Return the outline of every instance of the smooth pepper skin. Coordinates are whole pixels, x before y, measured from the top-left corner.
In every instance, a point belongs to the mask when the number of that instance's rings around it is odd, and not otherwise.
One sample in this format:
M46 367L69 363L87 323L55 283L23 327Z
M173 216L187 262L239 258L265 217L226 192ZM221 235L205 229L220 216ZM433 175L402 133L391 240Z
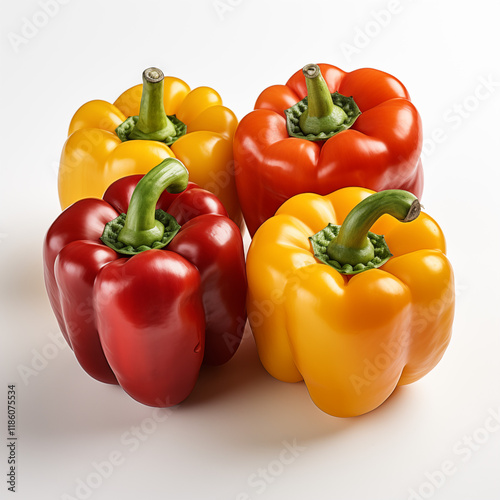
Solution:
M143 84L137 85L123 92L113 104L103 100L94 100L86 103L77 110L70 123L67 139L62 150L58 177L59 199L63 209L80 199L94 197L101 198L108 187L117 179L136 174L145 174L164 159L170 157L178 158L188 168L191 181L212 192L221 200L231 219L242 228L243 220L237 196L233 172L233 160L232 141L238 121L234 113L222 104L222 98L213 88L199 87L192 90L182 79L167 76L164 80L163 106L167 115L175 115L187 125L187 133L170 146L154 140L133 140L121 142L114 130L127 118L139 114Z
M295 73L285 85L274 85L264 90L256 101L255 109L243 118L237 128L234 141L235 176L239 199L247 227L252 236L263 222L274 214L281 204L294 195L305 192L311 192L324 195L344 187L359 186L378 191L389 189L400 189L408 191L421 198L423 187L423 171L420 159L423 137L421 119L403 84L394 77L384 72L367 68L347 72L328 64L318 64L330 91L353 97L361 112L353 126L322 142L314 142L289 136L284 112L307 95L306 80L301 70Z
M178 404L190 394L197 379L201 364L220 365L232 357L240 343L246 319L245 301L247 287L241 230L227 216L227 212L216 196L192 183L180 194L162 193L156 207L174 216L182 228L165 249L152 249L124 258L100 241L105 224L127 211L131 196L142 175L124 177L112 184L101 199L81 199L63 211L49 229L44 242L44 276L50 301L62 332L83 368L93 377L103 382L119 384L134 398L145 405L163 407Z
M383 215L370 230L384 236L393 256L384 266L347 277L315 258L308 238L332 223L341 224L352 208L374 191L350 186L326 196L308 193L292 197L269 219L256 232L249 249L247 259L248 292L247 311L261 361L268 372L277 379L288 382L304 381L315 404L326 413L341 417L361 415L376 408L386 400L398 385L409 384L421 378L439 362L450 340L455 304L453 270L445 254L445 239L439 226L430 216L422 212L415 221L403 223L388 215Z

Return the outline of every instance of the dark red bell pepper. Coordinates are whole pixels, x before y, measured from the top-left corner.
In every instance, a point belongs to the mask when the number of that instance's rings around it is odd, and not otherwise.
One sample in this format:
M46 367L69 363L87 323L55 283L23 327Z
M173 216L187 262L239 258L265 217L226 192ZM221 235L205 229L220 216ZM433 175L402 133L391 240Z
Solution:
M229 218L221 202L212 194L188 181L188 172L180 161L169 157L145 176L137 175L118 180L108 188L102 199L83 199L68 207L49 228L44 244L44 270L47 293L62 332L82 367L93 377L103 382L119 384L135 399L146 405L162 407L175 405L185 399L193 389L202 363L216 365L224 363L232 357L240 343L246 319L245 301L247 288L243 245L240 230Z

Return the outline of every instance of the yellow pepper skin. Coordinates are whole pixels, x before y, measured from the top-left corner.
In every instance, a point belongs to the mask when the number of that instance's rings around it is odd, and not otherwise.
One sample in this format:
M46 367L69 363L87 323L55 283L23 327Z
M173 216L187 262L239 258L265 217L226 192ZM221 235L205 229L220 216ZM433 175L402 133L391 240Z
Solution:
M134 174L145 174L168 157L175 157L182 161L189 170L190 180L217 195L224 205L231 219L242 228L243 220L234 182L232 145L234 133L238 123L235 114L222 104L221 96L214 90L208 87L199 87L192 90L183 80L173 77L164 77L163 82L163 102L165 115L174 115L187 126L187 132L170 146L156 140L128 140L123 143L114 130L129 117L139 115L144 84L137 85L122 93L113 104L102 100L93 100L80 107L72 118L61 156L58 180L60 204L63 209L79 199L93 197L100 198L109 185L119 178Z
M388 215L381 216L369 231L386 236L385 240L393 256L380 267L349 276L343 275L332 266L319 261L314 255L309 238L330 224L342 224L350 210L374 192L363 188L349 187L325 196L307 193L298 195L285 202L274 215L258 229L248 250L247 269L249 290L247 305L248 316L262 364L272 376L287 383L304 380L313 402L326 413L341 417L361 415L375 409L387 399L397 386L414 382L430 371L440 360L450 340L455 303L453 270L445 254L446 244L441 229L431 217L423 212L412 222L403 223Z

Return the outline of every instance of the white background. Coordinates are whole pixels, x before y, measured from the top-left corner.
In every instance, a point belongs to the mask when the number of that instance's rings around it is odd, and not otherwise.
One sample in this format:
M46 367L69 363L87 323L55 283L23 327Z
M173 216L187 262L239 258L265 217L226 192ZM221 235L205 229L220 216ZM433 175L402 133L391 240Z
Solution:
M27 0L3 3L0 44L2 68L1 89L0 265L1 269L0 497L24 499L149 499L204 500L282 499L399 500L427 498L447 500L500 498L499 284L499 211L498 202L500 122L499 12L494 1L387 0L346 2L244 0L154 1L108 0ZM251 110L260 91L271 84L282 83L308 62L327 62L348 70L369 66L387 71L405 83L424 123L425 209L442 225L457 281L457 308L452 341L441 363L421 381L400 389L378 410L359 418L341 419L328 416L313 405L303 384L285 384L271 378L259 363L251 335L247 332L241 349L225 367L203 371L192 395L177 409L158 412L134 402L118 388L100 384L85 374L63 343L43 285L41 250L45 232L59 213L56 172L69 121L79 105L94 98L112 101L125 89L140 82L141 70L154 64L192 86L211 85L240 119ZM17 384L17 494L7 492L7 386ZM20 376L28 368L31 376Z

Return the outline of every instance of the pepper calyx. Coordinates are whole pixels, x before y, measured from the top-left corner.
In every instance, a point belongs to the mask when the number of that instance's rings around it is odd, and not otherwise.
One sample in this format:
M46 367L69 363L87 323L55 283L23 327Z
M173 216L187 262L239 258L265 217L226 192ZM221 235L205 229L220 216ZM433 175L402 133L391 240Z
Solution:
M307 96L296 104L285 110L287 128L289 136L314 141L323 141L351 127L361 113L353 98L345 96L337 92L331 93L321 73L320 67L316 64L308 64L302 68L307 88Z
M330 244L338 235L341 227L340 225L328 224L325 228L309 238L313 249L314 256L323 263L329 265L334 268L340 273L350 275L359 273L370 269L374 269L382 266L392 257L391 253L383 235L379 235L368 231L367 236L373 248L374 256L366 263L358 263L354 265L347 263L342 263L331 256L328 252L328 248Z
M316 133L304 133L301 127L300 121L301 117L308 109L308 96L289 108L285 110L287 130L290 137L305 139L311 141L321 141L326 140L341 132L350 128L361 114L361 112L352 97L347 97L337 92L330 94L332 102L338 109L344 113L346 117L345 121L338 123L333 129L328 132L320 131Z
M136 247L119 241L118 236L125 226L126 214L123 213L113 220L106 224L100 240L109 247L116 251L117 253L129 256L137 254L147 250L164 248L169 244L179 231L181 227L173 216L160 209L155 209L155 220L159 222L164 226L162 239L154 242L150 245L143 244Z
M170 121L174 128L174 133L165 137L163 129L155 137L155 133L145 134L141 137L137 137L142 134L135 127L139 119L139 115L128 117L125 121L116 128L115 132L121 141L124 142L131 140L141 139L146 140L154 140L165 143L168 146L172 145L175 141L187 133L187 125L174 115L166 115L167 119ZM130 137L134 130L136 137Z

